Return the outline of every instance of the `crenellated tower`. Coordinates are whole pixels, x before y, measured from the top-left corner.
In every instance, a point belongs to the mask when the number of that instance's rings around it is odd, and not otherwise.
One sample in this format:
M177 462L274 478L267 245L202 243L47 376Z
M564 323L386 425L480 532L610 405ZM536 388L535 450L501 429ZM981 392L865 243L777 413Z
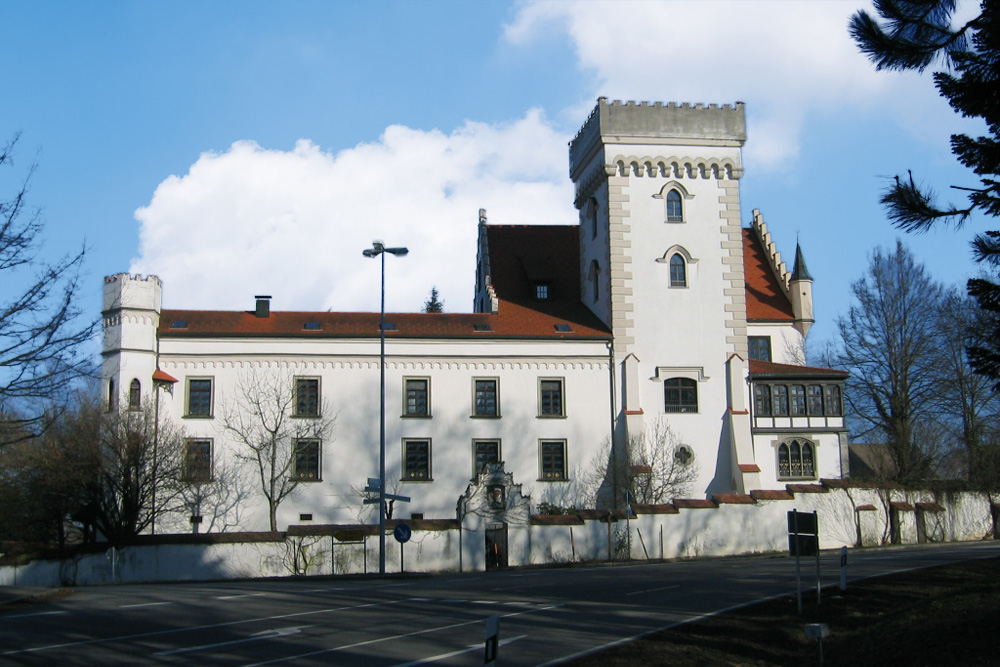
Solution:
M118 401L134 402L137 388L140 401L151 395L157 363L157 331L160 320L162 292L162 283L156 275L143 276L121 273L105 277L103 297L103 335L102 390L109 407L115 406Z
M702 461L714 461L717 447L730 448L730 436L719 432L720 417L729 431L728 414L746 413L747 323L739 185L742 174L741 148L747 138L743 103L730 106L621 102L602 98L570 145L570 175L575 185L575 203L580 213L580 232L582 301L613 331L618 405L617 442L626 443L664 421L679 440L702 453ZM743 486L725 470L701 470L696 493Z

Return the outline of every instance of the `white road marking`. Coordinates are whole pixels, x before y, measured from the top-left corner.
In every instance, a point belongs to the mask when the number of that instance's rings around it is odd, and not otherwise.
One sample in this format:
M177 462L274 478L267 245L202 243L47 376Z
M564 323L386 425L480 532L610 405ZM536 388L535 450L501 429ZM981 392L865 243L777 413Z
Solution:
M159 652L153 655L164 656L211 649L226 646L270 639L298 634L300 634L302 629L310 628L316 626L309 625L305 626L300 626L284 628L277 628L256 633L247 638L243 639L185 648Z
M419 660L392 666L393 667L414 667L442 660L469 652L485 650L482 644L477 644L471 645L465 648L448 653L433 656ZM526 635L520 635L520 636L503 639L498 642L498 646L503 646L528 636Z
M495 601L483 600L470 600L466 602L468 602L472 604L484 605L488 605L497 604L497 602Z
M256 667L283 662L298 660L318 655L332 653L364 646L447 630L482 623L483 619L468 621L396 635L382 637L346 645L276 659L247 665L244 667ZM540 608L501 615L500 618L505 618L558 608L564 606L560 604Z
M680 585L671 585L671 586L649 589L638 591L634 591L626 594L626 596L636 595L649 593L666 590L670 590L680 588Z
M24 649L9 650L0 652L1 656L40 652L48 650L112 642L195 631L292 618L359 609L399 604L401 600L376 602L284 614L267 617L261 617L210 624L124 635L48 645ZM68 613L62 611L46 613ZM12 618L9 616L1 618Z
M259 593L251 593L234 595L224 596L218 596L214 599L222 600L226 600L239 599L249 597L256 597L269 595L267 593L261 592Z
M172 604L172 602L168 601L161 602L156 602L142 603L125 605L121 605L118 607L124 609L131 608L135 608L156 606L160 606Z

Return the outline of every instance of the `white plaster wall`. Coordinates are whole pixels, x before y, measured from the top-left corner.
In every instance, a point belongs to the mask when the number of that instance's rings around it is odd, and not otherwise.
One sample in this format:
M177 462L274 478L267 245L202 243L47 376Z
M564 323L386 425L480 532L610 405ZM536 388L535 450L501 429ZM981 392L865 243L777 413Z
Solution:
M823 478L840 478L845 471L841 470L840 435L835 432L790 431L782 433L758 433L754 435L754 447L755 461L761 470L760 478L764 489L780 489L789 483L811 483ZM790 438L803 438L815 444L815 461L817 476L811 480L798 480L778 479L777 446Z
M745 304L745 297L726 294L732 283L723 274L742 268L730 265L731 242L723 227L730 224L739 226L737 201L735 221L725 218L734 203L727 200L727 186L734 182L702 177L649 175L640 171L641 175L630 172L624 189L627 232L625 240L631 278L626 284L633 292L623 300L635 327L628 332L636 339L627 349L616 349L616 354L634 353L639 360L640 402L646 429L661 419L668 423L680 442L693 446L699 471L693 494L704 495L717 473L716 461L721 447L721 419L728 407L725 362L734 347L727 337L733 335L730 320L745 320L742 314L732 311L732 303ZM657 377L657 367L698 368L703 376L698 380L698 413L665 414L663 381L674 374ZM684 223L666 223L665 200L659 196L665 185L672 182L680 184L691 197L683 199ZM683 248L692 260L687 266L688 287L669 287L669 264L664 256L674 247ZM652 145L611 145L604 147L606 162L627 149L627 155L658 155L677 148ZM731 147L684 147L684 151L740 162L740 149Z
M788 324L768 323L769 324L747 323L747 330L748 336L769 336L771 341L772 362L777 363L795 365L802 365L806 363L805 352L805 338L789 322Z
M486 341L387 341L386 396L386 471L388 492L410 496L411 503L395 503L394 518L407 518L413 513L423 513L426 518L454 518L456 503L473 476L473 440L499 439L506 468L534 503L578 504L579 475L610 435L610 416L606 346L602 342ZM160 368L179 380L172 393L161 398L161 410L184 429L186 437L213 438L216 465L233 456L235 444L223 426L225 411L237 401L240 380L255 373L276 374L287 380L289 393L295 376L320 377L325 415L335 420L322 446L322 482L300 484L296 493L279 507L279 528L300 523L299 514L312 514L315 524L357 522L373 516L353 490L363 487L368 477L378 477L379 411L378 341L328 341L211 339L197 341L165 338L161 343ZM433 482L400 481L404 438L430 438ZM539 439L566 440L568 482L539 481ZM185 417L185 387L189 377L214 378L214 419ZM500 419L472 418L473 381L477 376L499 379ZM429 377L431 418L402 418L405 377ZM538 418L538 379L563 378L565 418ZM239 530L266 530L264 499L257 497L257 507L248 513ZM174 523L184 529L187 517L179 517ZM127 365L134 355L123 354Z
M993 537L989 500L984 494L967 492L940 494L853 488L829 490L825 493L800 493L793 500L763 501L752 504L724 504L714 509L682 509L676 514L640 514L630 521L611 523L613 543L631 534L633 559L645 559L639 537L641 532L649 558L686 558L776 552L787 551L787 511L818 512L821 549L855 546L859 521L864 546L876 546L888 540L886 505L887 501L938 502L945 510L932 516L933 525L941 527L941 541L970 541ZM306 546L309 566L299 572L308 576L364 572L363 545L335 542L328 536L310 536L267 542L210 544L164 544L121 548L113 579L111 561L105 551L60 561L35 561L25 565L0 567L0 585L39 586L82 585L159 581L193 581L295 574L294 550ZM573 543L568 526L510 526L508 530L509 562L511 566L570 561L575 542L577 561L607 560L608 523L592 519L573 527ZM462 571L485 570L484 536L482 526L470 519L466 531L414 531L412 541L403 547L406 572L458 571L459 567L459 540L463 544ZM901 543L917 542L916 512L902 511ZM400 571L400 546L389 536L386 541L387 572ZM368 536L368 572L377 571L378 540ZM875 505L876 511L855 511L860 505Z

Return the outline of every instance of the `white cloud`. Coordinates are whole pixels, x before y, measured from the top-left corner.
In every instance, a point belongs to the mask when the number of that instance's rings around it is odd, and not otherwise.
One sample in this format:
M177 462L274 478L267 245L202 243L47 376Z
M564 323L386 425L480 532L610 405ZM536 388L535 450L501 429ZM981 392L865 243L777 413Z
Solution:
M271 294L276 310L378 311L379 267L360 253L375 239L411 249L408 257L387 259L387 310L418 311L433 285L437 286L449 312L470 311L473 296L478 208L486 208L491 222L515 224L572 223L577 221L567 169L566 137L554 131L541 112L533 109L517 121L498 126L469 122L449 134L391 125L377 141L332 154L303 139L290 151L268 150L250 141L237 142L225 153L204 153L184 176L170 176L158 186L149 205L135 211L140 224L140 257L132 262L131 271L159 275L165 282L165 308L251 309L254 294Z
M585 117L598 94L615 99L718 103L746 102L750 136L744 155L755 168L775 168L798 154L801 131L810 112L855 108L877 108L896 116L913 131L955 116L938 99L928 80L877 72L859 51L847 33L848 19L861 3L838 0L812 0L808 2L727 0L646 2L626 0L574 2L543 0L522 5L504 35L513 45L528 45L555 30L564 30L573 40L581 66L595 72L595 88L580 107L569 111L575 117Z

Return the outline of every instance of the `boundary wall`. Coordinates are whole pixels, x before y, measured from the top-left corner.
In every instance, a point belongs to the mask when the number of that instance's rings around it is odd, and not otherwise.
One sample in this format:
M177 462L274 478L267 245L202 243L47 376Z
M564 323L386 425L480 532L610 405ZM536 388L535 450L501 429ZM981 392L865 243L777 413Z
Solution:
M868 484L842 480L823 480L818 484L790 484L783 490L717 495L709 499L678 499L663 505L634 505L632 511L584 510L566 515L530 516L526 522L506 524L507 566L597 561L690 558L780 552L787 551L787 511L818 512L820 549L937 542L997 539L1000 508L992 493L948 490L916 490L893 484ZM378 538L376 525L299 525L280 533L231 533L140 536L134 543L113 550L107 545L61 560L38 559L22 565L0 567L0 585L35 586L72 586L163 581L197 581L281 576L361 574L378 570ZM412 531L411 541L401 546L389 534L386 539L386 572L482 571L487 568L486 527L471 514L459 519L406 520ZM399 521L386 522L390 532Z

